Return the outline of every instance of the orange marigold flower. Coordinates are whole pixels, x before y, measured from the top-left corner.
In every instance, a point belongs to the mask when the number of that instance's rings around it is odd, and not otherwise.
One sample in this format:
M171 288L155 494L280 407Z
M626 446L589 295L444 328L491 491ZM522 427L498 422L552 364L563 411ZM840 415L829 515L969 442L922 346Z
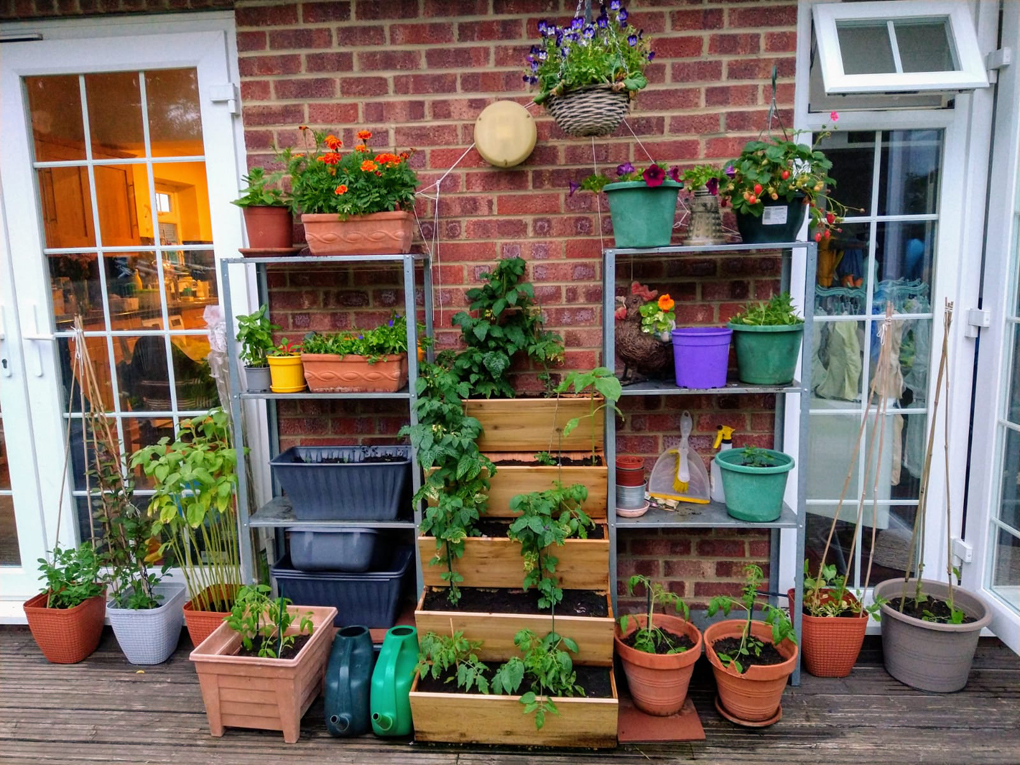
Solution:
M306 125L299 125L299 130L304 131L310 130L308 129L310 128Z
M365 153L369 151L368 147L364 144L360 144L355 147L355 151L359 152L360 153Z
M324 142L326 146L334 151L343 146L342 141L335 136L331 134L326 136Z
M343 195L348 191L348 187L344 184L339 184L336 188L334 192L337 195Z
M341 158L340 154L336 152L331 151L319 156L318 160L328 165L335 165L339 163Z
M357 137L363 141L366 141L372 137L372 133L367 130L362 130L357 133Z
M675 305L675 301L672 300L668 294L664 294L658 298L658 307L663 311L667 312L673 309Z
M375 171L378 167L376 163L371 160L366 160L361 163L360 169L365 172L370 172Z

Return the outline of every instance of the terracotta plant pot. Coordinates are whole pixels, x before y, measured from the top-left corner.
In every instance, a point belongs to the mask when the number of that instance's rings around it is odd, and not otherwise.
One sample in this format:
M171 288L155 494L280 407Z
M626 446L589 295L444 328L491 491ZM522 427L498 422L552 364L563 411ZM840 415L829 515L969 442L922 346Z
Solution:
M782 695L789 677L795 669L798 647L787 639L775 647L786 660L780 664L765 666L750 666L743 675L734 669L725 667L714 650L714 643L722 639L741 636L745 620L724 620L711 625L704 632L705 650L713 670L721 704L734 718L749 723L761 723L776 717L779 711ZM751 635L771 645L772 631L770 626L754 620L751 624Z
M367 357L356 355L340 356L336 354L312 354L302 353L301 358L306 383L310 392L396 392L406 386L408 378L408 361L406 353L385 357L372 363Z
M666 629L678 635L686 635L695 645L684 653L660 655L643 652L626 645L622 640L647 624L647 616L642 614L630 617L627 631L622 634L618 628L615 637L616 653L621 659L634 703L642 711L653 716L669 716L677 713L683 707L694 666L702 652L702 636L697 627L681 618L663 614L653 614L654 626Z
M861 650L869 619L867 612L862 611L859 616L835 617L803 615L801 640L802 658L806 671L817 677L847 677L853 669ZM831 590L822 590L819 595L823 603L833 600ZM791 613L794 608L795 591L791 588L788 592ZM845 592L844 602L858 602L852 593Z
M644 460L639 457L625 455L616 457L616 485L621 486L632 487L643 486L645 483L645 475Z
M306 386L303 375L301 357L297 354L285 356L269 356L268 360L271 376L271 390L275 393L292 393L304 391Z
M293 242L293 226L291 213L288 208L276 206L254 206L244 208L243 212L248 238L248 246L252 249L282 249L291 247Z
M215 737L222 737L226 727L236 727L283 731L285 743L295 743L299 740L301 718L322 690L325 665L328 659L335 630L332 625L337 609L330 607L289 606L289 611L295 615L312 611L313 634L296 656L290 659L262 658L236 655L242 638L226 624L222 624L190 654L198 675L211 733ZM289 632L298 633L296 623Z
M46 608L47 593L43 593L25 602L23 606L33 638L47 660L52 663L71 664L81 662L96 650L102 634L105 614L105 594L89 599L71 609Z
M414 216L410 211L395 211L353 216L344 221L334 214L303 214L301 219L304 226L306 239L310 250L315 255L392 254L400 254L410 252L413 235Z
M199 610L195 607L196 599L194 598L184 604L183 609L185 622L189 636L196 647L222 624L229 611L215 611ZM226 586L227 596L231 601L238 588L236 584ZM208 588L205 592L209 592L213 588Z

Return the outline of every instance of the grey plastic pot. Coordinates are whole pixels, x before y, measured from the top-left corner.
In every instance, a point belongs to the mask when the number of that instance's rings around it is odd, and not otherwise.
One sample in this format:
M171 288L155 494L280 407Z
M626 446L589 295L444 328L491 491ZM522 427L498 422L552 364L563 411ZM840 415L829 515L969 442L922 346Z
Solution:
M113 631L122 651L131 664L148 665L160 664L167 660L176 649L184 621L183 605L186 598L185 584L169 583L158 585L154 588L156 595L161 598L161 605L154 609L141 610L115 607L112 601L107 603L107 611Z
M928 622L905 615L886 604L881 607L882 639L884 662L887 672L900 682L920 690L945 693L961 690L967 683L980 632L991 620L991 611L982 598L959 587L953 587L955 605L977 621L958 625ZM875 598L893 599L902 596L904 583L902 579L893 579L878 584L874 589ZM946 584L922 579L922 591L929 596L945 600L950 590ZM913 594L916 580L912 579L907 582L908 592Z
M271 373L268 366L262 367L255 367L245 366L245 385L247 392L253 393L266 392L270 390L271 382Z
M288 529L289 533L291 561L296 569L304 571L326 571L365 572L371 564L376 544L377 530L367 528L297 527Z

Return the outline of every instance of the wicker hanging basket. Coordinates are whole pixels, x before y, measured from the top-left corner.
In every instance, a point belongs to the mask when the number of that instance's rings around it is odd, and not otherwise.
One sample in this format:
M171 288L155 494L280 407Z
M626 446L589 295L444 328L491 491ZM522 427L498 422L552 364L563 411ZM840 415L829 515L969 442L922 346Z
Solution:
M563 95L547 97L546 107L561 130L568 135L575 137L604 136L613 133L627 115L630 103L630 95L628 91L609 84L600 84L569 91Z

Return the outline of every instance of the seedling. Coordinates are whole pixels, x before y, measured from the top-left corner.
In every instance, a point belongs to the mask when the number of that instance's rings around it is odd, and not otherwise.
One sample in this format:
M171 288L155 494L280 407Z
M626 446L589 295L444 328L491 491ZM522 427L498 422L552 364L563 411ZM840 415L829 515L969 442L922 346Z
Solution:
M658 647L663 646L667 649L661 653L670 654L682 653L687 650L686 646L676 645L670 635L653 624L653 611L656 604L665 609L670 606L678 613L682 613L685 620L689 619L689 608L679 596L664 588L661 584L641 575L634 575L628 581L628 593L632 596L637 585L644 585L646 592L646 627L638 627L634 634L634 649L653 654L659 653ZM619 620L622 633L626 631L629 625L629 615L622 615Z
M803 604L811 616L824 617L837 617L847 613L858 615L865 612L876 621L880 621L880 608L888 600L880 597L867 605L863 604L864 593L858 590L855 594L857 599L849 599L845 597L848 591L845 577L838 574L836 566L832 564L822 566L818 576L812 577L809 560L805 559L804 566ZM827 598L821 594L823 590L828 590L831 597Z
M289 611L290 600L282 597L269 599L270 586L259 584L239 587L231 613L225 620L229 627L240 634L243 646L248 650L252 650L256 636L261 638L257 656L264 658L279 658L286 648L293 646L297 636L293 634L288 635L287 631L299 616ZM300 616L299 633L312 635L313 630L312 611Z
M538 464L546 466L554 466L558 464L557 460L547 451L535 453L534 458Z
M524 705L524 714L534 714L536 730L541 730L544 725L547 713L560 714L551 697L570 697L584 694L584 689L576 684L576 675L570 653L576 654L579 650L576 642L553 631L540 639L533 631L525 629L515 634L514 642L523 655L523 659L515 656L500 667L493 678L492 691L498 694L516 694L526 678L529 688L521 695L520 703Z
M743 466L762 468L771 467L775 465L775 460L767 450L750 446L744 448L741 454Z
M478 693L486 694L490 693L490 684L486 676L489 670L488 666L479 661L476 652L483 645L483 641L468 641L461 630L448 637L429 632L420 638L417 670L422 677L430 676L438 680L452 668L456 670L454 676L447 678L445 682L456 682L457 687L469 693L475 688Z
M730 323L751 326L792 326L802 324L804 320L796 315L796 310L793 305L790 293L784 292L773 296L768 302L748 303L743 310L731 319Z

